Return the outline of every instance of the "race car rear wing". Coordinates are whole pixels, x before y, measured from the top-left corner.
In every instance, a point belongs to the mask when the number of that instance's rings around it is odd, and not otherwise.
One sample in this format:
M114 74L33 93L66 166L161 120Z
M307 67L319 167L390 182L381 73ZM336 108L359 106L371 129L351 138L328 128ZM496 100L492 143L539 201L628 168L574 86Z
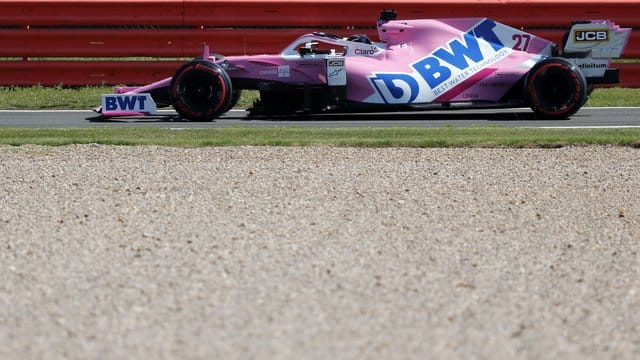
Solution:
M565 36L563 47L563 54L581 54L596 59L604 59L619 58L626 46L631 32L631 28L621 28L610 20L592 20L588 21L574 22L570 30Z
M620 83L619 70L610 68L612 58L620 58L626 46L632 29L626 28L621 28L610 20L591 20L574 22L571 28L564 36L562 56L571 59L580 69L590 84L615 84Z

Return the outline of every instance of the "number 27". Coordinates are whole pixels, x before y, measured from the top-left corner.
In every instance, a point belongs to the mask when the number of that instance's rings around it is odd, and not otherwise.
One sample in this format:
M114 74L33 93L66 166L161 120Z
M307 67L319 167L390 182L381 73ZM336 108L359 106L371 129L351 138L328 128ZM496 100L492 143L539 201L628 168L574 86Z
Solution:
M512 39L516 41L515 45L513 47L514 50L519 51L527 51L530 43L531 37L530 35L526 34L513 34Z

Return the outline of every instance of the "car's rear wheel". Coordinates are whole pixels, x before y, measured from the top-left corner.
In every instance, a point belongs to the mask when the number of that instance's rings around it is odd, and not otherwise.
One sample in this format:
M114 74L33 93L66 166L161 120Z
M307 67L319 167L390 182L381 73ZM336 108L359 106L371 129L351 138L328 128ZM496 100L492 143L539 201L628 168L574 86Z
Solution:
M525 94L531 109L535 112L538 117L550 119L565 119L575 114L586 101L588 89L585 77L576 65L565 59L559 58L550 58L542 61L534 66L527 75L525 82Z
M171 100L174 107L181 116L191 121L211 121L227 110L228 110L232 96L232 86L230 78L224 69L217 64L204 60L195 60L184 65L177 70L171 82L170 88Z

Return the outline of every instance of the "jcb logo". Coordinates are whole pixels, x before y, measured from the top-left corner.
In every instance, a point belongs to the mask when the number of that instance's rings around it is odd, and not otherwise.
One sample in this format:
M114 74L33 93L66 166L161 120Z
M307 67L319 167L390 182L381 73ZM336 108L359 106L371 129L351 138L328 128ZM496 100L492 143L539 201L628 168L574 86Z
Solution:
M609 34L608 30L576 30L574 33L574 40L577 42L592 42L609 41Z

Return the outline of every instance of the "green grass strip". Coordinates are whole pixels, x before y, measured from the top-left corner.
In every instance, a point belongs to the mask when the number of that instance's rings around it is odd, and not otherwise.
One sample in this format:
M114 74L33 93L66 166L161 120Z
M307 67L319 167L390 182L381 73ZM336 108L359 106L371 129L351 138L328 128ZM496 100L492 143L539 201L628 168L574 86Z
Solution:
M440 128L349 128L343 129L234 127L218 129L193 129L175 130L143 127L125 128L30 129L16 128L0 128L0 144L9 145L20 145L29 144L53 146L77 144L138 145L152 145L182 147L225 146L328 146L363 147L517 147L560 147L570 145L610 145L640 147L640 129L542 129L495 127L457 127L448 126Z

